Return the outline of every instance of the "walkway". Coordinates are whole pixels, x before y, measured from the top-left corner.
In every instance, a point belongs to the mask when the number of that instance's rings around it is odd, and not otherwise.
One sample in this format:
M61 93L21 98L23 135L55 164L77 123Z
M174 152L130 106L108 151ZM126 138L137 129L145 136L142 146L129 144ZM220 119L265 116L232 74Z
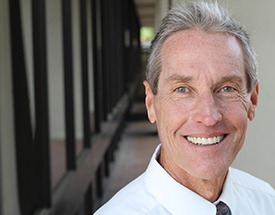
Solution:
M110 199L115 193L143 172L146 168L151 156L159 142L156 130L156 126L150 123L147 118L144 102L143 96L139 96L141 97L132 105L126 126L125 130L120 143L119 148L116 152L115 157L115 161L112 165L110 175L105 182L103 199L103 203ZM143 91L139 94L142 95Z

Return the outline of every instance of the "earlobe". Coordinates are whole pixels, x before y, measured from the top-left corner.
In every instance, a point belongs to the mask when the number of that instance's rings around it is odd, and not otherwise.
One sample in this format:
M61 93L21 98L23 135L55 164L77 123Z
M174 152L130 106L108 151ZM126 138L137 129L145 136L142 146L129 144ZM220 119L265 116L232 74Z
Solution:
M152 90L150 84L146 81L143 82L143 83L145 87L145 103L147 111L147 113L149 120L152 124L156 122L155 112L153 103L154 95L152 92Z
M251 93L250 100L251 103L250 106L249 110L248 115L249 120L252 121L255 117L256 108L258 103L259 86L259 82L257 81L254 88Z
M248 116L249 120L252 121L255 117L255 110L251 110Z

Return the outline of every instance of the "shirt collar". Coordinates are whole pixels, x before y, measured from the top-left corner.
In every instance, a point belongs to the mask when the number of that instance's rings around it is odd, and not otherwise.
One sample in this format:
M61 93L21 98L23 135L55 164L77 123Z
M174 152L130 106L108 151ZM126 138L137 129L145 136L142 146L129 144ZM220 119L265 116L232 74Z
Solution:
M232 174L232 170L230 167L224 184L222 193L219 198L215 203L216 204L221 201L223 201L230 209L232 214L236 214L235 211L237 210L236 205L235 198L234 200L233 193L233 183L232 178L233 178Z
M168 210L171 214L176 215L188 214L193 215L212 215L216 214L216 209L215 204L208 201L176 181L166 172L156 160L159 154L160 148L160 144L156 150L144 175L147 188L150 192L157 200L161 204Z

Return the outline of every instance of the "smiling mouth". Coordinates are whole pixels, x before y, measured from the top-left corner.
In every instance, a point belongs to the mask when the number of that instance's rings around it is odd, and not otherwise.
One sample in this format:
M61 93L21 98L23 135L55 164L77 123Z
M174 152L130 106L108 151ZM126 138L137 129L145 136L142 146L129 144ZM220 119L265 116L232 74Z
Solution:
M225 137L227 135L219 135L221 136L209 137L210 138L198 137L186 136L185 138L191 143L197 145L205 146L217 144L221 142Z

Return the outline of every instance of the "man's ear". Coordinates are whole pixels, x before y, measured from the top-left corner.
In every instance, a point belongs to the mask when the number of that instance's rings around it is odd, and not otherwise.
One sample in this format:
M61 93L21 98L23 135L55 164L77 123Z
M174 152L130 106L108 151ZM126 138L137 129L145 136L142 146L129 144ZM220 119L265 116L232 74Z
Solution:
M145 103L147 111L147 113L149 120L151 123L155 123L156 121L156 116L154 106L154 98L155 96L152 91L150 84L149 85L148 81L144 81L143 83L145 87Z
M254 88L251 93L250 98L250 106L248 112L248 117L251 122L255 117L256 108L258 103L259 86L259 82L257 81Z

